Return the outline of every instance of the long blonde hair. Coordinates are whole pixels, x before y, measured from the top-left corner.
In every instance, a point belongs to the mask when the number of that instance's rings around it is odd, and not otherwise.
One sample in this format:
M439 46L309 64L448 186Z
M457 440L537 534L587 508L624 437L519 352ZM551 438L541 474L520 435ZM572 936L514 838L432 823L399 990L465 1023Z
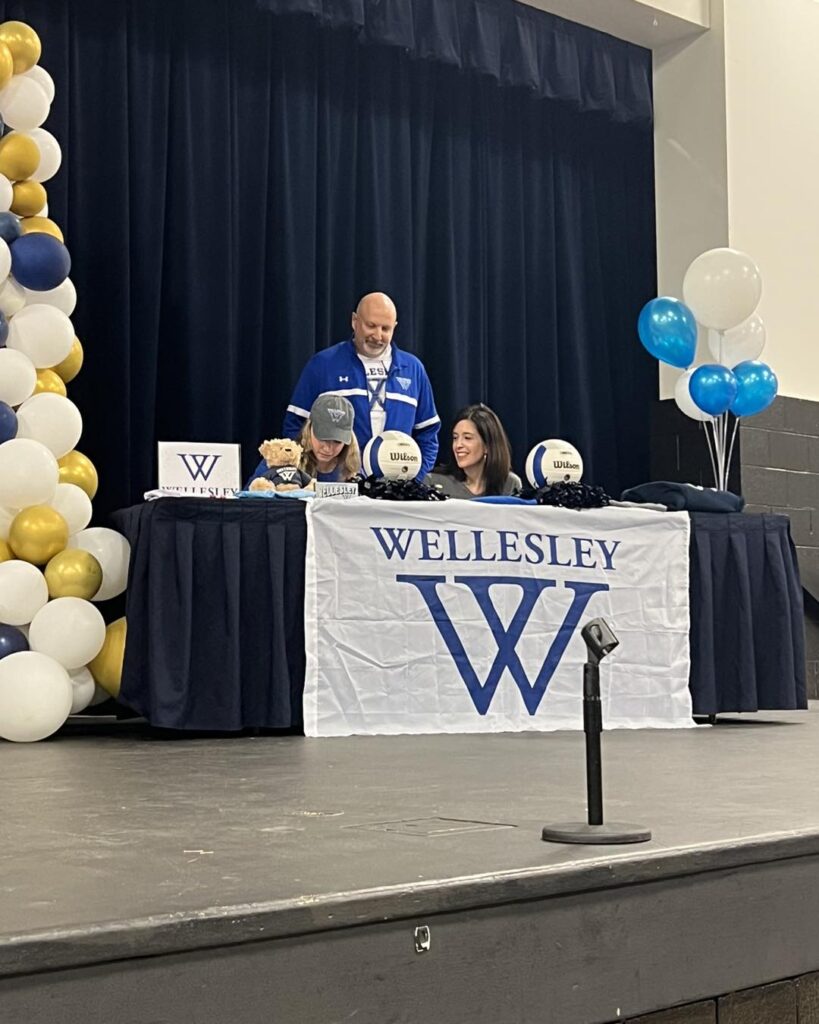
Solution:
M347 481L353 479L359 472L361 465L361 459L359 447L354 433L352 433L351 440L349 444L343 446L336 459L336 466L340 466L340 480ZM311 422L308 418L298 438L298 443L302 445L303 452L299 467L302 471L315 478L318 472L317 461L312 446L312 435Z

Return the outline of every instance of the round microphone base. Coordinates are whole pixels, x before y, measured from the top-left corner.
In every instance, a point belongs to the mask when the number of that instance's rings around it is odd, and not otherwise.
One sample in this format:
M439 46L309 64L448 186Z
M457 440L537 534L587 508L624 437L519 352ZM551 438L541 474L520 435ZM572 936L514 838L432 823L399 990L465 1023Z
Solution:
M627 844L651 841L651 831L640 825L614 822L597 825L592 825L585 822L567 822L544 826L542 830L542 840L548 842L597 845L612 844Z

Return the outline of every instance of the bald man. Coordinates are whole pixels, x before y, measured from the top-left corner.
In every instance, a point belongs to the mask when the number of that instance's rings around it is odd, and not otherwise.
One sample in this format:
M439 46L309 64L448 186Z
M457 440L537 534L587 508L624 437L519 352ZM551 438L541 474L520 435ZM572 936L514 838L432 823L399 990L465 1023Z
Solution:
M440 423L426 371L418 358L398 348L392 341L397 324L397 310L391 299L383 293L371 293L362 298L352 316L352 338L319 352L308 361L296 385L284 421L284 434L288 437L298 437L314 401L322 393L339 394L349 399L355 410L354 432L362 450L370 438L387 430L398 430L413 436L421 449L423 464L418 478L423 479L436 463Z

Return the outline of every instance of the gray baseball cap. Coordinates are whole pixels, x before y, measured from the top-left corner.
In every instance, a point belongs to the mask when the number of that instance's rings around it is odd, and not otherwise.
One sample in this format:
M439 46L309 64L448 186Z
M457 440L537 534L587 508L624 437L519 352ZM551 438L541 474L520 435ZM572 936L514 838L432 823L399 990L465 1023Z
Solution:
M328 393L319 396L314 402L310 411L310 422L313 435L319 440L340 442L346 445L351 443L354 418L354 410L352 405L345 397Z

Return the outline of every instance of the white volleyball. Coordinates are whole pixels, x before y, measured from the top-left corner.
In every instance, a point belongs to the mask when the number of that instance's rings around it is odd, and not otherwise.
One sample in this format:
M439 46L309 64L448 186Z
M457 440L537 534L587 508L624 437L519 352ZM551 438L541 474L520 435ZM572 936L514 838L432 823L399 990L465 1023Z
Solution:
M380 477L390 480L413 480L421 470L422 460L420 448L412 437L399 431L389 430L372 438L367 444L362 455L362 462L365 475Z
M537 488L562 482L577 482L581 480L583 472L583 461L577 449L567 441L560 439L547 439L534 446L527 456L525 467L526 476L532 487Z

